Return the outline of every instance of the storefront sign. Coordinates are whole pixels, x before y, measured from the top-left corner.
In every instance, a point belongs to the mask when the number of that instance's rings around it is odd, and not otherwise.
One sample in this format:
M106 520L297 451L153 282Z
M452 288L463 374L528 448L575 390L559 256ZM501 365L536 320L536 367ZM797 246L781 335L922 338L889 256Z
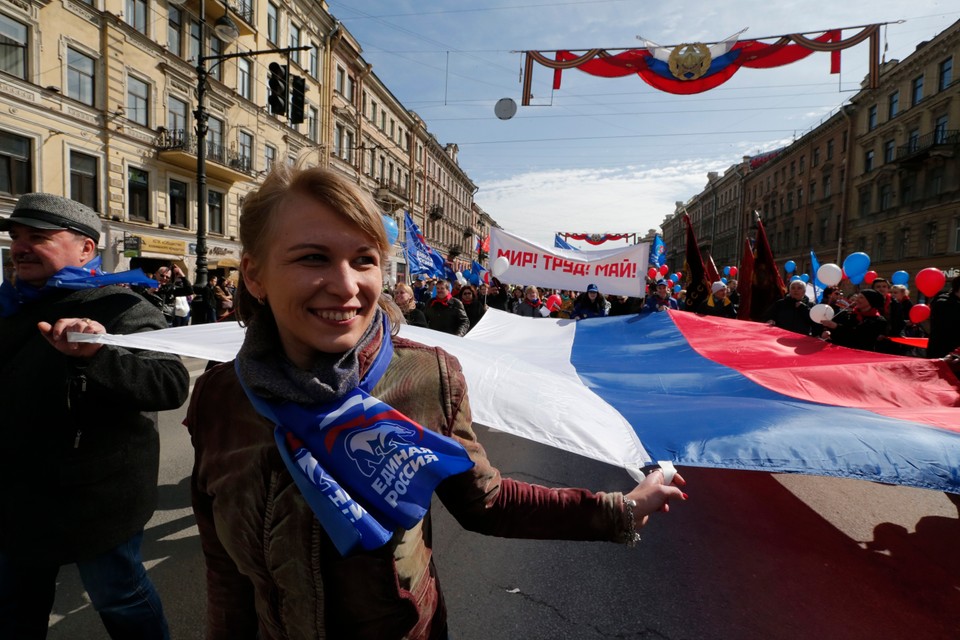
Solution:
M186 241L167 238L162 238L147 236L132 236L140 241L140 250L168 255L183 256L186 254Z
M141 238L138 236L124 235L123 242L123 256L129 258L139 257L141 249Z

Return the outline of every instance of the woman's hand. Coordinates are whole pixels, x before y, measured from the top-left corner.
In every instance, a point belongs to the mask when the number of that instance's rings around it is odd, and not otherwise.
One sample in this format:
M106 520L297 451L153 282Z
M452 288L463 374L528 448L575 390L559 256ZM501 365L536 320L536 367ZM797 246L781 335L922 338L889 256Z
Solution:
M674 499L687 500L687 495L679 489L687 483L679 473L675 474L671 484L665 484L663 470L656 469L646 476L643 481L629 493L624 496L625 500L632 500L637 504L634 508L634 520L637 529L643 527L651 514L658 511L669 512L669 500Z
M52 346L65 355L72 357L89 358L96 354L103 345L99 343L71 342L67 341L67 334L72 332L80 333L103 334L107 332L104 326L97 321L85 318L64 318L56 321L53 325L47 322L39 322L37 326L44 337Z

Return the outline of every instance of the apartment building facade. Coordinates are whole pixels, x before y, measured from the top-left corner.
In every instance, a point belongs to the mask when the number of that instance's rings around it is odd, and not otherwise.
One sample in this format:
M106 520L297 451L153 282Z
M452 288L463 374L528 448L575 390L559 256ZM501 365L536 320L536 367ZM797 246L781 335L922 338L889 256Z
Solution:
M882 65L878 89L863 88L841 109L787 147L749 158L725 170L723 179L711 172L705 189L677 207L661 224L671 266L682 264L687 241L681 213L689 212L701 251L714 254L716 263L739 264L744 237L754 237L756 212L760 216L778 263L794 260L798 273L812 274L810 250L814 251L820 263L841 261L852 252L861 251L871 256L871 268L887 278L899 269L914 274L927 266L942 269L950 278L960 273L960 82L953 68L960 57L960 21L924 44L902 62L894 60ZM731 254L711 220L714 210L719 212L726 206L737 211L736 234L740 248ZM729 196L716 198L724 183ZM716 218L724 230L723 215Z
M215 0L11 0L0 7L0 215L8 215L20 195L36 190L57 193L86 203L101 215L104 229L99 250L108 271L140 266L151 272L163 263L177 262L192 276L196 264L198 55L231 57L206 60L206 238L209 269L226 274L239 263L238 216L244 198L276 162L315 164L343 171L372 192L385 212L397 216L404 209L425 220L427 150L423 144L417 161L415 142L430 138L423 121L403 107L363 60L359 43L329 12L325 1L245 0L224 4ZM288 88L296 77L303 86L303 123L291 124L287 116L268 106L272 91L268 83L271 62L289 68ZM459 202L470 208L475 185L442 153L449 176L445 190L470 195ZM388 266L389 282L405 272L399 245ZM10 277L9 238L2 237L0 247L5 277ZM273 50L301 47L305 50L277 54ZM417 166L424 176L414 189Z

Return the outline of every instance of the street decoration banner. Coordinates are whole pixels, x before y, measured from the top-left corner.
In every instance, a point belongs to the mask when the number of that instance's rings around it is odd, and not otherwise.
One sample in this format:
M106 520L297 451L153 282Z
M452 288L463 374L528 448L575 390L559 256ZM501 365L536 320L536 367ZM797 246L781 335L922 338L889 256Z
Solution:
M635 244L637 240L637 233L595 233L591 234L585 233L579 233L565 232L556 234L558 238L562 236L563 240L570 239L583 241L596 246L611 241L615 241L624 240L629 243Z
M497 228L492 228L490 235L490 258L492 266L500 257L505 257L509 263L507 270L498 276L501 281L519 285L531 285L554 289L585 291L589 284L596 284L602 294L636 297L643 297L645 285L644 278L650 243L643 243L612 250L584 251L571 251L544 247Z
M743 31L717 43L685 43L677 45L663 46L641 38L644 46L631 49L594 48L585 50L526 51L523 74L522 106L531 104L533 66L535 62L554 71L552 90L560 90L562 70L576 69L594 76L612 78L637 75L655 89L679 95L695 94L715 88L726 82L742 67L761 69L780 67L802 60L815 52L831 52L830 73L840 73L840 51L870 40L869 88L877 88L879 80L879 36L881 23L861 26L830 29L811 39L810 32L743 40L738 39ZM856 33L845 39L841 36L844 29L859 29ZM774 40L768 44L762 40Z
M766 325L675 311L574 321L521 317L491 308L464 338L403 324L399 335L424 344L440 347L458 358L468 385L474 422L623 468L640 478L640 468L653 461L668 460L674 465L844 477L960 493L960 382L942 360L901 357L849 349ZM232 360L243 341L244 329L235 322L181 327L121 336L70 333L70 338L222 361Z

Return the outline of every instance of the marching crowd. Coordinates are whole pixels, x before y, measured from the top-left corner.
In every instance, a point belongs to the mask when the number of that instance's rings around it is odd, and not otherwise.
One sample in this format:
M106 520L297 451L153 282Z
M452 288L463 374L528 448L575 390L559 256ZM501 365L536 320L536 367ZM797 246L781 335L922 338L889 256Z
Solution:
M44 639L62 565L74 564L110 638L170 640L170 632L159 596L145 569L141 552L145 526L156 508L160 444L156 412L179 408L191 396L185 421L196 453L190 487L207 577L207 638L232 639L323 637L449 639L447 613L432 556L431 498L435 494L463 528L500 537L620 542L634 547L649 517L687 499L682 476L653 464L634 488L614 491L546 487L503 477L488 458L474 431L466 382L454 357L396 335L402 321L464 336L490 307L532 318L587 318L682 309L735 319L739 297L735 284L713 283L710 295L694 309L658 280L644 300L605 295L592 283L581 293L487 284L454 286L443 280L396 285L391 297L382 294L383 263L391 247L377 205L344 176L324 169L296 169L281 163L245 202L240 220L243 277L234 290L215 277L198 292L175 264L156 270L157 287L145 288L142 272L112 273L106 287L98 253L101 220L94 211L77 202L49 194L25 194L0 229L10 234L16 279L0 283L0 387L6 395L0 466L0 638ZM768 324L868 350L896 350L890 338L923 330L908 320L909 292L879 281L846 299L837 289L824 294L837 313L814 323L805 289L796 285L766 313ZM177 355L67 339L69 334L125 334L217 320L235 314L247 328L237 359L205 372L190 394L190 376ZM931 304L928 357L944 357L960 344L960 277ZM382 450L407 444L402 453L388 459ZM352 508L357 495L376 508ZM422 429L416 447L402 438Z
M686 304L687 290L671 294L667 279L648 280L646 296L642 299L620 296L605 296L594 283L583 292L505 285L494 277L490 285L452 284L444 280L415 280L412 286L401 282L392 292L408 323L463 336L478 322L488 307L532 318L584 319L588 318L679 310L695 312L701 315L737 319L740 299L737 280L712 282L709 295L694 308ZM848 294L838 286L825 287L821 302L832 310L830 317L810 317L816 301L810 299L807 284L798 278L790 282L786 295L772 304L762 315L762 322L799 334L823 339L840 346L895 355L941 358L960 348L960 277L953 278L949 289L930 301L930 319L919 322L910 321L913 303L906 285L892 284L878 276L869 287ZM929 338L927 349L895 341L890 338Z

